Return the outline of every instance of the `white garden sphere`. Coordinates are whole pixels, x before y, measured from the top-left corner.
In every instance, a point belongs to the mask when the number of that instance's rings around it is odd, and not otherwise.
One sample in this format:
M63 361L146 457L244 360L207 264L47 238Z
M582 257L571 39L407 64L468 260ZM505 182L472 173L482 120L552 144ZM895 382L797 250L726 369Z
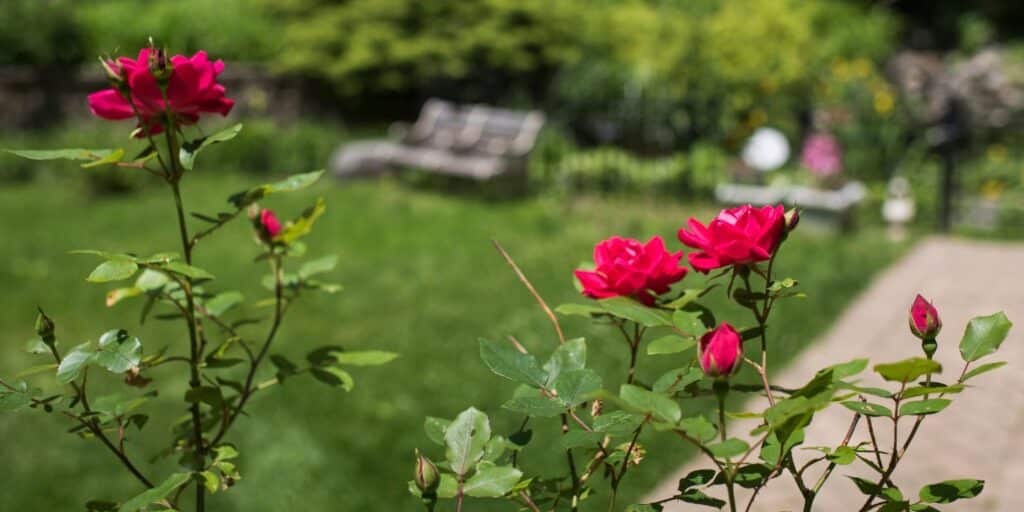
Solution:
M779 168L788 161L790 154L790 147L786 138L779 130L768 127L763 127L756 130L744 146L741 157L746 165L762 172L768 172Z

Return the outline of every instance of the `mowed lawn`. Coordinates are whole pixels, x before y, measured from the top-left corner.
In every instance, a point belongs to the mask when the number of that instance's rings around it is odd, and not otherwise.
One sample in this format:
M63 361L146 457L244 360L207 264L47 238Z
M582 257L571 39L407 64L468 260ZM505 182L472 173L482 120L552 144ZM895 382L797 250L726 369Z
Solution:
M510 433L521 418L500 408L514 386L491 374L478 359L477 338L515 335L542 358L557 344L550 324L489 243L492 238L500 240L551 304L583 301L572 286L572 269L590 256L593 243L612 235L642 237L660 234L678 251L675 232L689 215L709 217L713 209L668 200L537 197L512 201L494 201L413 187L390 181L342 183L327 179L312 189L267 201L285 216L293 215L322 195L329 208L308 241L310 256L338 253L339 266L330 278L346 286L338 295L308 295L289 315L274 351L298 359L315 347L328 344L399 352L402 356L388 366L355 370L356 388L348 394L307 378L295 378L253 400L249 418L240 419L231 438L239 447L242 479L235 489L211 498L211 511L378 511L417 510L419 504L406 493L416 446L440 459L441 447L432 446L421 430L424 416L452 417L470 404L490 413L497 433ZM6 379L38 361L21 350L32 334L36 306L42 306L56 320L61 345L66 348L120 326L138 334L148 352L167 345L174 354L187 350L183 326L151 319L139 327L140 302L125 302L108 309L102 302L108 287L84 282L97 260L67 253L83 247L144 254L178 249L170 194L157 184L134 195L100 199L81 194L78 182L64 179L32 184L4 184L0 190L0 310L0 374ZM0 510L82 510L88 498L123 499L142 490L97 442L68 435L69 421L61 417L30 410L0 416L0 451L3 463ZM866 229L848 236L798 231L778 261L779 274L798 278L809 299L782 304L769 330L776 367L825 330L861 288L906 248L886 242L880 230ZM244 220L198 246L196 264L216 274L218 286L242 290L251 304L267 296L259 282L266 268L251 261L257 250ZM133 433L129 451L155 479L174 471L173 459L147 462L164 447L168 423L183 414L184 380L177 365L167 365L150 374L164 394L148 407L153 416L142 437ZM615 333L577 318L563 319L568 335L588 338L591 359L616 387L626 366L626 351ZM202 170L187 178L184 188L187 209L211 213L224 206L227 195L255 183L253 177ZM632 493L619 502L625 505L691 452L667 437L640 440L648 449L648 461L630 476ZM650 382L668 368L682 366L693 353L640 359L640 380ZM549 475L563 470L564 458L552 449L524 457L527 469ZM123 394L139 393L106 376L89 380L93 396L116 389ZM750 319L734 306L717 315L746 327ZM515 510L511 504L474 504L469 510ZM54 390L50 376L32 376L32 383ZM535 428L555 432L556 423L536 421ZM603 510L604 496L596 496L590 506ZM692 273L687 279L699 284L705 278ZM719 290L710 300L724 304ZM255 335L263 325L245 327ZM137 444L143 437L160 442Z

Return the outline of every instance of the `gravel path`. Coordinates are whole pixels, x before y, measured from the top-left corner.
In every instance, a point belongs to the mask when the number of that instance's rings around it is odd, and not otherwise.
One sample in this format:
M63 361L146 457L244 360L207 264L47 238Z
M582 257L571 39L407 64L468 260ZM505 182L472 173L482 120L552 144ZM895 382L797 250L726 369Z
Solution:
M1002 310L1017 324L999 352L981 361L1006 360L1011 365L972 380L972 386L943 413L926 420L893 478L909 498L915 497L921 485L949 479L975 477L986 480L986 487L980 498L941 506L942 511L1024 511L1024 390L1024 245L994 243L929 237L895 265L886 271L855 301L822 340L814 344L772 379L788 386L805 382L822 366L859 357L870 357L872 364L920 355L919 343L907 330L907 312L915 293L920 292L938 307L944 325L936 358L945 366L941 380L954 381L963 365L956 348L969 318L989 314ZM829 511L857 510L864 498L845 475L871 476L851 466L839 466L817 499L814 510ZM852 418L845 408L835 407L818 415L808 430L805 446L838 445ZM753 511L801 510L802 503L789 475L782 475L763 490ZM673 495L680 477L694 469L711 466L707 461L697 460L665 480L649 497L653 500ZM891 427L876 420L876 430L886 431L879 441L883 447L891 445ZM880 385L881 379L869 371L862 374L864 385ZM665 511L708 509L691 505L672 504ZM749 421L733 426L730 431L750 430L755 425ZM863 421L853 441L868 437ZM805 460L811 452L798 450L798 460Z

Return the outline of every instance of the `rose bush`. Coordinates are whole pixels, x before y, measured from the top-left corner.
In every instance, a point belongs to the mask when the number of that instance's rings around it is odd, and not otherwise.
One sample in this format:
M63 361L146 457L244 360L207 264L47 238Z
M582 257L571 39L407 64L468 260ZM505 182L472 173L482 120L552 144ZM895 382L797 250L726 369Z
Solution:
M416 468L408 488L431 511L448 499L459 512L470 499L503 499L532 512L592 510L589 500L607 500L607 511L657 512L668 502L752 511L761 490L767 485L791 485L809 512L838 467L862 464L874 477L849 477L865 499L848 510L936 512L935 505L973 498L983 491L984 480L965 478L935 482L912 494L897 488L892 477L927 417L941 412L973 379L1006 363L974 363L997 350L1012 325L1003 313L972 319L959 345L964 365L955 383L934 381L942 366L932 358L938 349L939 318L937 309L918 295L910 311L910 333L920 338L923 355L871 367L888 384L887 388L862 386L857 377L869 367L868 359L839 361L820 370L806 384L773 383L768 358L770 318L786 299L803 296L795 279L776 276L774 263L789 233L797 226L799 215L780 206L744 206L723 210L707 225L691 218L679 239L697 250L686 255L697 272L722 269L702 283L682 282L681 253L670 253L657 237L646 244L615 236L595 246L595 270L576 270L581 292L595 302L549 307L508 253L495 244L553 324L554 348L545 359L531 353L511 334L508 342L480 340L480 358L494 373L519 385L502 408L516 417L512 431L501 431L498 423L476 408L468 408L453 419L426 418L425 435L443 451L444 463L430 461L428 452L416 453ZM621 507L617 501L627 476L648 457L670 457L672 453L650 453L642 444L651 435L670 436L697 449L710 465L681 478L676 495L651 503ZM610 380L589 367L590 341L567 336L556 314L587 317L620 337L628 366L620 378ZM837 431L835 445L804 447L805 430L821 410L839 406L851 416L845 437ZM873 421L892 423L897 449L879 445L873 433L866 442L851 443L855 431ZM764 407L725 413L729 395L756 394L766 398ZM563 451L565 466L537 468L530 464L532 452ZM673 370L651 376L639 371L643 356L672 360ZM722 291L735 307L712 310L703 298ZM710 397L716 405L712 415L702 412ZM733 422L754 422L739 434ZM549 427L559 441L536 433ZM748 491L741 501L739 487Z
M349 352L338 346L324 346L305 356L305 364L294 363L286 353L271 353L287 311L306 293L339 291L339 286L318 279L337 264L334 256L293 263L307 252L303 241L325 210L322 198L291 220L282 222L273 211L258 204L279 194L302 190L316 182L324 171L304 173L235 193L212 213L186 212L181 185L203 150L238 136L242 126L237 124L207 136L185 130L207 113L227 115L234 104L216 78L225 68L221 61L210 61L205 52L168 58L164 50L151 47L141 50L137 59L102 60L112 87L89 96L88 103L95 116L113 120L135 119L142 148L35 150L8 150L31 160L68 159L84 161L82 167L112 166L151 174L167 184L176 208L167 218L168 229L180 238L179 250L156 252L150 256L95 250L76 251L102 260L86 279L97 284L136 280L106 293L105 302L109 308L134 298L143 299L142 322L152 315L179 321L183 326L163 338L188 341L161 346L143 342L123 328L109 329L95 341L66 347L62 340L85 338L80 332L58 336L56 323L40 310L30 352L50 361L18 375L33 378L12 382L0 378L0 410L33 410L57 415L71 425L70 432L85 439L98 440L144 489L137 496L120 501L106 495L85 504L88 511L183 510L185 490L194 489L194 509L205 511L207 495L228 490L241 480L238 449L227 440L242 417L255 422L247 406L255 395L304 373L328 385L350 390L354 381L347 367L376 365L391 361L397 354L380 351ZM240 291L226 288L209 272L197 265L197 244L248 211L256 244L251 248L237 248L242 260L268 265L269 274L262 279L268 296L250 305ZM177 470L161 479L153 479L152 468L138 464L137 431L154 432L147 407L162 386L180 394L172 369L188 383L183 399L188 416L155 431L171 433L171 440L155 458L176 457ZM113 374L121 381L122 393L96 396L96 384L102 370ZM271 377L265 370L267 360L276 368Z

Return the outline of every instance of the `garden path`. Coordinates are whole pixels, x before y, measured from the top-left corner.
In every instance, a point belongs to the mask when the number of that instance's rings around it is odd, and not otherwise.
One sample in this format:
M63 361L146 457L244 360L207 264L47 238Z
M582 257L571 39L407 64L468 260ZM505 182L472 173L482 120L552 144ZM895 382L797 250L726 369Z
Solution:
M1005 360L1011 365L972 380L973 386L940 415L926 419L893 478L908 497L914 499L921 485L949 479L975 477L986 480L985 491L976 499L940 506L943 511L979 511L1018 512L1024 510L1024 411L1024 255L1024 244L1008 244L933 237L918 244L907 256L885 272L858 297L827 334L774 376L772 380L788 386L805 382L822 366L859 357L870 357L872 363L897 360L919 354L919 344L907 331L907 309L917 291L932 301L939 310L944 324L936 357L944 366L943 380L954 381L963 365L956 347L969 318L1003 310L1016 325L999 351L981 362ZM817 499L814 509L824 511L850 511L858 509L864 497L844 475L872 476L853 466L839 466ZM834 407L818 415L807 432L805 446L838 445L849 426L850 412L841 407ZM799 511L803 505L789 475L782 475L763 491L752 511ZM664 481L648 497L650 501L674 495L678 480L689 471L710 465L705 460L695 460ZM890 446L892 437L882 433L882 421L874 421L881 446ZM676 503L666 506L665 511L693 510L695 506ZM881 384L880 378L865 371L863 385ZM854 442L868 438L863 420L854 437ZM797 460L805 460L811 452L802 451ZM903 436L910 427L901 422ZM747 420L742 428L754 426ZM745 493L739 503L746 505Z

